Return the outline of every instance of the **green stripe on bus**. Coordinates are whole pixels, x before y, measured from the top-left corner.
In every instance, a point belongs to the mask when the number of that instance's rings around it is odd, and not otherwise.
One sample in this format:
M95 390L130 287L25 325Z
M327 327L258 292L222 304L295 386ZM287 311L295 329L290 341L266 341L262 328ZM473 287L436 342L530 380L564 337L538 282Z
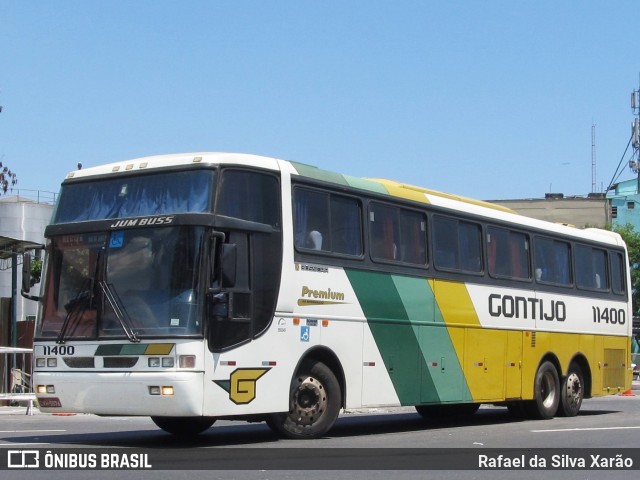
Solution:
M325 170L306 164L295 162L290 162L295 168L298 173L303 176L323 181L347 186L348 184L342 175L337 173Z
M400 401L403 405L461 401L468 401L472 399L458 356L429 282L422 278L349 270L345 270L357 296Z
M428 281L424 278L393 275L393 279L413 325L415 334L418 339L426 370L422 372L421 383L421 395L420 400L425 403L470 400L471 396L465 381L465 377L448 330L436 301L434 293Z
M290 162L295 168L299 175L323 181L370 191L383 194L389 194L387 188L379 182L347 175L345 175L321 169L307 164L296 162Z
M364 190L372 191L377 193L384 194L389 194L389 193L385 186L378 182L366 179L351 176L347 175L344 175L345 179L351 187L358 188Z
M420 404L425 386L432 385L426 389L436 397L433 401L437 401L437 393L430 378L415 330L401 296L391 275L353 270L345 270L366 317L368 324L400 401L404 405Z

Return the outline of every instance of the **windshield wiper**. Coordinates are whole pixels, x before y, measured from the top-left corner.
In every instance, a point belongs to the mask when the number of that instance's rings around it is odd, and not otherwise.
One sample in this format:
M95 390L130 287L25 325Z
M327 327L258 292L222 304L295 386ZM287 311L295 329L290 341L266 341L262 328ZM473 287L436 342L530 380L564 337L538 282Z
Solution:
M100 280L99 285L104 295L114 312L122 328L129 340L133 343L139 343L140 340L132 326L131 318L129 316L124 307L121 307L122 303L113 285Z
M77 324L84 314L84 313L90 305L93 298L90 279L85 279L82 286L74 298L64 305L64 307L67 313L64 320L60 331L56 340L56 343L61 344L65 343L65 337L68 329L71 324Z

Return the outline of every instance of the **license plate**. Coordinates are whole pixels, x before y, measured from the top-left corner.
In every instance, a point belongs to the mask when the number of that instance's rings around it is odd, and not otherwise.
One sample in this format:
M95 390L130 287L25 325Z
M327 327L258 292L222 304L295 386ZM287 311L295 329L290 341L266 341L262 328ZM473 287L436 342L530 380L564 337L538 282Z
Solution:
M61 403L58 397L48 397L46 398L38 398L38 403L41 407L48 408L61 408Z

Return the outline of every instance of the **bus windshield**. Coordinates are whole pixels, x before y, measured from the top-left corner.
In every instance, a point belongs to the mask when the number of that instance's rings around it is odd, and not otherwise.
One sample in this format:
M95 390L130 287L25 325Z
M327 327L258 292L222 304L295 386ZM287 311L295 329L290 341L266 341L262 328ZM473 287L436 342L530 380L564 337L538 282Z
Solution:
M217 172L213 170L191 170L189 171L157 173L151 175L131 176L64 184L60 194L59 202L54 215L53 223L67 223L83 221L110 219L161 214L174 214L192 212L205 212L209 210Z
M42 319L38 325L36 335L40 337L57 337L59 343L71 339L114 338L128 337L132 342L142 337L153 337L202 334L202 322L197 299L201 295L199 277L205 228L189 226L168 227L131 229L101 233L56 236L52 238Z

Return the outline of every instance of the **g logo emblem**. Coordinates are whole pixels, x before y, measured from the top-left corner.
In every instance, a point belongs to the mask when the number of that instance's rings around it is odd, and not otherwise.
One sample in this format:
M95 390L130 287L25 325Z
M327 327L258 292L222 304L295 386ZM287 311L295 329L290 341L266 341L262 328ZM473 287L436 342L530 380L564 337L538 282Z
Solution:
M258 379L268 372L271 368L239 368L232 372L229 380L213 381L218 385L228 392L230 400L239 405L247 404L253 401L256 397L256 384Z

